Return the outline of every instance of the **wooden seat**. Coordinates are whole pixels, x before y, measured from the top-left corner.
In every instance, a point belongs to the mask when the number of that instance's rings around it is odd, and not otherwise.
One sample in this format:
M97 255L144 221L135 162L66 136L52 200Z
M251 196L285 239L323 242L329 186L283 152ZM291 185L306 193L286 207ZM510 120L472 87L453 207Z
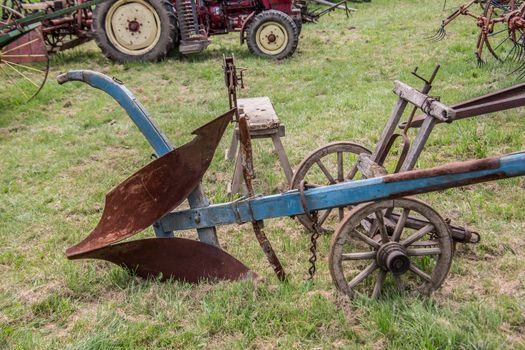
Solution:
M251 139L264 138L271 138L275 149L278 155L281 166L289 183L292 181L293 173L280 138L285 136L285 125L280 122L269 97L265 97L246 98L238 99L237 102L240 114L245 115L249 122L250 132ZM237 156L236 165L233 178L228 191L231 195L239 191L242 177L242 167L238 150L239 138L239 131L237 126L233 134L230 147L226 155L226 159L232 159Z

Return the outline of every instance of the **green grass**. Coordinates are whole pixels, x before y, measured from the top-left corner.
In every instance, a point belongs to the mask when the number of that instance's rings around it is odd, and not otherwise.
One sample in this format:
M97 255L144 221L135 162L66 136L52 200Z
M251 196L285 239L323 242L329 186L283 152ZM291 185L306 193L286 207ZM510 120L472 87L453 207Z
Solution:
M265 281L192 285L146 281L129 275L119 267L96 261L67 261L64 250L87 235L99 220L105 193L150 160L151 149L121 109L107 95L78 83L60 86L52 78L39 96L26 104L14 90L0 99L0 348L15 349L260 348L379 348L470 349L525 348L525 283L524 180L518 178L420 196L444 216L482 232L482 242L476 246L458 245L451 272L441 289L426 299L390 294L375 302L363 297L350 301L336 293L326 266L331 237L320 237L318 273L313 283L306 281L309 239L298 222L285 218L266 221L266 231L291 278L288 283L278 283L253 237L249 225L221 227L218 234L224 248L262 276ZM310 151L332 140L353 140L373 149L395 102L392 80L399 79L417 87L422 83L409 74L415 66L428 74L436 63L442 64L433 92L450 104L516 83L508 74L512 67L492 61L477 69L473 52L476 38L474 22L464 18L451 25L447 39L437 44L424 40L439 26L442 2L376 0L354 6L359 9L348 21L342 13L325 17L316 25L305 25L297 53L284 62L271 62L250 55L235 35L215 37L206 52L186 57L175 56L160 63L114 64L106 60L93 43L53 57L51 77L71 69L94 69L122 79L144 105L172 141L181 144L191 139L189 132L228 109L221 67L223 54L235 53L238 66L245 67L247 88L239 93L241 97L269 95L281 120L286 124L287 134L283 141L293 167ZM520 109L436 127L418 164L420 168L523 149L525 123ZM286 181L269 141L254 141L258 193L268 194L286 190ZM234 168L219 151L204 179L204 187L213 202L227 201L226 187ZM226 149L231 133L230 128L220 147ZM195 237L195 232L184 232L183 237ZM141 237L154 235L149 228Z

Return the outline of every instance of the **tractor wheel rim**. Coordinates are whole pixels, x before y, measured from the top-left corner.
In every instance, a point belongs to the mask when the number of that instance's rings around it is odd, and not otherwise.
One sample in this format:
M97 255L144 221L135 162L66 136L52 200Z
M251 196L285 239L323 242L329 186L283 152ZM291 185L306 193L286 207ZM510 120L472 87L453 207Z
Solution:
M131 55L141 55L150 51L159 42L161 33L160 20L157 12L150 4L143 0L118 0L109 10L105 19L105 28L109 41L121 52Z
M257 45L262 52L269 55L276 55L284 51L289 42L288 34L284 26L279 23L275 22L268 22L261 25L257 30L256 35L256 39Z

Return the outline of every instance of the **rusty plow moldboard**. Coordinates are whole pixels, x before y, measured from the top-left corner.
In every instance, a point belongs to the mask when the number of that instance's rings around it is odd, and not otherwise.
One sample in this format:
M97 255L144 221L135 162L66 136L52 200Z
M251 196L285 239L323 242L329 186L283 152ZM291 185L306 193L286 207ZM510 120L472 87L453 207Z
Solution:
M65 251L69 259L91 258L109 261L134 271L137 275L145 277L162 275L162 279L173 279L191 282L197 282L202 279L219 279L234 280L256 276L246 266L219 248L201 242L178 238L146 239L114 244L132 236L152 225L183 202L198 185L210 164L216 149L228 124L232 120L234 109L192 132L196 135L192 141L151 162L112 190L106 197L105 207L98 225L86 239Z

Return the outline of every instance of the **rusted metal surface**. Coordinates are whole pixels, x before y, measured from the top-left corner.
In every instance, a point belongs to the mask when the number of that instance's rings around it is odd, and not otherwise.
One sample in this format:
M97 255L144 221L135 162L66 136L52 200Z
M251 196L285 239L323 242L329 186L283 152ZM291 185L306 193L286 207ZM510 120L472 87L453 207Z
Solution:
M246 117L242 115L239 119L240 145L241 158L243 175L248 192L248 197L253 197L254 195L253 179L255 178L255 174L253 164L252 148L251 143L249 125ZM266 256L269 263L278 277L278 279L282 281L286 279L286 274L270 242L262 229L263 225L263 221L253 221L252 226L257 240Z
M311 254L308 260L310 264L308 271L309 275L309 280L312 280L317 270L316 261L317 263L317 241L321 234L321 230L319 224L318 215L318 211L311 211L308 207L308 205L304 194L307 184L304 179L300 182L299 187L300 201L304 211L305 215L311 223L312 227L310 239L310 247L309 249Z
M156 238L138 240L112 245L75 255L70 259L98 259L108 261L124 267L141 277L146 278L150 277L155 278L160 276L162 280L173 279L193 283L197 283L203 280L230 280L253 279L258 276L239 261L221 249L211 245L192 240L179 238Z
M429 169L420 169L411 171L388 175L383 178L385 183L416 179L439 176L463 173L498 168L500 164L500 157L493 157L480 160L473 160L446 164L446 165Z
M242 90L244 87L244 78L243 73L245 69L236 67L234 57L232 56L223 56L223 65L225 84L228 90L228 94L229 106L236 109L236 121L239 117L239 112L237 107L237 90L239 86Z
M459 6L456 10L443 20L441 26L431 39L438 41L444 38L446 35L445 27L456 19L461 16L472 18L479 29L475 54L479 65L484 63L483 55L484 51L488 51L493 57L502 62L508 59L519 60L523 59L525 42L523 35L525 31L525 4L515 0L506 1L488 0L483 4L476 0L472 0ZM478 4L482 4L482 13L477 13L472 10L472 6ZM507 51L504 45L508 45L511 48Z
M193 140L157 159L146 166L119 185L106 196L106 203L100 222L92 233L80 243L66 250L67 257L72 257L101 248L129 237L149 227L184 201L193 190L200 182L212 159L217 146L233 114L233 110L192 132L197 136Z

